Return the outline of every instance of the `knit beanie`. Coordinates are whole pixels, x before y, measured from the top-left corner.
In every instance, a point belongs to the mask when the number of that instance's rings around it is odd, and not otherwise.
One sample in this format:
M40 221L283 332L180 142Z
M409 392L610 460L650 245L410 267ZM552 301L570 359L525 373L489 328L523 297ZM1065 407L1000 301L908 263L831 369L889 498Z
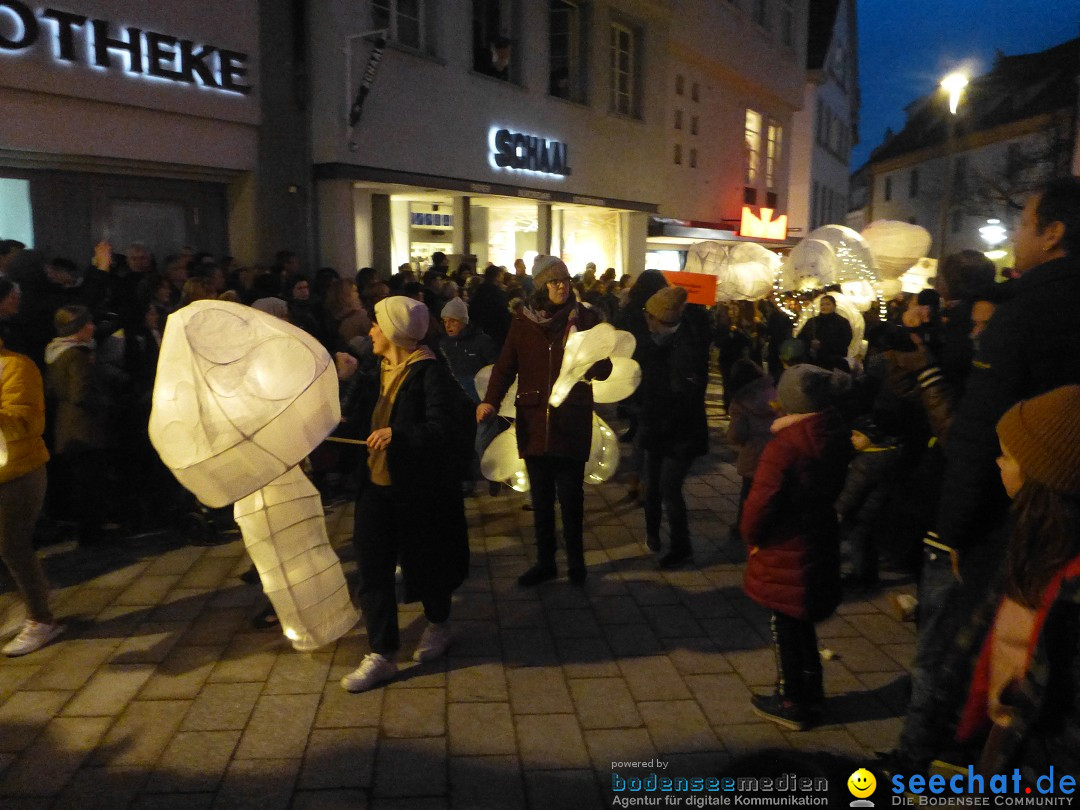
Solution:
M268 296L256 300L251 304L252 308L282 319L288 319L289 315L288 305L283 299L272 296Z
M645 307L646 311L662 324L666 326L673 326L677 324L682 315L686 305L687 297L687 292L683 287L674 286L664 288L653 294L647 301Z
M466 325L469 323L469 318L468 307L462 298L454 297L447 302L443 307L441 311L441 317L457 320Z
M996 426L1000 443L1018 463L1024 477L1038 482L1057 492L1080 496L1080 385L1068 385L1016 404L1006 412Z
M75 334L91 321L92 315L87 307L79 305L72 305L59 308L54 316L54 327L58 337L68 337Z
M429 310L425 304L414 299L399 295L383 298L375 306L376 321L384 334L391 343L406 348L413 348L427 333L429 322Z
M557 256L538 256L533 266L533 275L536 288L541 289L549 282L565 279L569 280L571 276L567 267Z
M832 385L833 375L829 372L811 364L799 364L786 369L781 376L777 389L780 405L786 414L800 414L817 412L829 406L832 401Z

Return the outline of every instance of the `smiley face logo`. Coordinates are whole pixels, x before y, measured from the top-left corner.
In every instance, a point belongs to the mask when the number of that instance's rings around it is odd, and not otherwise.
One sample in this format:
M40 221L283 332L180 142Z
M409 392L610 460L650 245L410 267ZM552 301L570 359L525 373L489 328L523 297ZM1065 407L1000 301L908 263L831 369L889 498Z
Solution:
M847 783L850 793L857 798L865 798L873 794L876 789L876 778L871 772L864 768L861 768L850 775Z

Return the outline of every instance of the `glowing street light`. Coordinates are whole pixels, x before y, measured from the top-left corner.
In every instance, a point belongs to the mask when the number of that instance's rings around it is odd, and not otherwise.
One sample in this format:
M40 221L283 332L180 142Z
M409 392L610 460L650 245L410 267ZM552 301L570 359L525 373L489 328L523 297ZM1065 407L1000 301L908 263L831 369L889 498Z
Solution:
M996 247L1007 239L1007 232L999 219L992 218L987 220L987 224L979 228L979 232L982 239L987 243L990 248Z
M940 83L940 87L946 91L949 95L950 114L956 114L961 95L968 84L968 79L962 72L953 72L944 77Z

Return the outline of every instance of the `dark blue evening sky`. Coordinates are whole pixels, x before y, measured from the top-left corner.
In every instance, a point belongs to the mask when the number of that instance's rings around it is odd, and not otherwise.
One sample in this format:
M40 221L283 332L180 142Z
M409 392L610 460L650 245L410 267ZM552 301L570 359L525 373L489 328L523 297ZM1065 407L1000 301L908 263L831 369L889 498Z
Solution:
M942 76L963 65L975 76L991 69L996 48L1009 55L1038 51L1080 36L1080 2L1076 0L886 0L857 0L861 99L860 142L851 155L851 169L863 166L871 151L882 143L886 127L901 130L905 121L904 106L934 89Z

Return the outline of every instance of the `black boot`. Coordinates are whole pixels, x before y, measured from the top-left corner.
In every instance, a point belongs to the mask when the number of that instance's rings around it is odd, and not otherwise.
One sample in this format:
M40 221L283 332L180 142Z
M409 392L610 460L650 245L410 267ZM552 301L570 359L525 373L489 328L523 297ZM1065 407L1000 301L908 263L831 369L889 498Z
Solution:
M524 587L533 587L542 583L557 578L558 572L554 562L539 562L519 577L517 581L519 586Z

